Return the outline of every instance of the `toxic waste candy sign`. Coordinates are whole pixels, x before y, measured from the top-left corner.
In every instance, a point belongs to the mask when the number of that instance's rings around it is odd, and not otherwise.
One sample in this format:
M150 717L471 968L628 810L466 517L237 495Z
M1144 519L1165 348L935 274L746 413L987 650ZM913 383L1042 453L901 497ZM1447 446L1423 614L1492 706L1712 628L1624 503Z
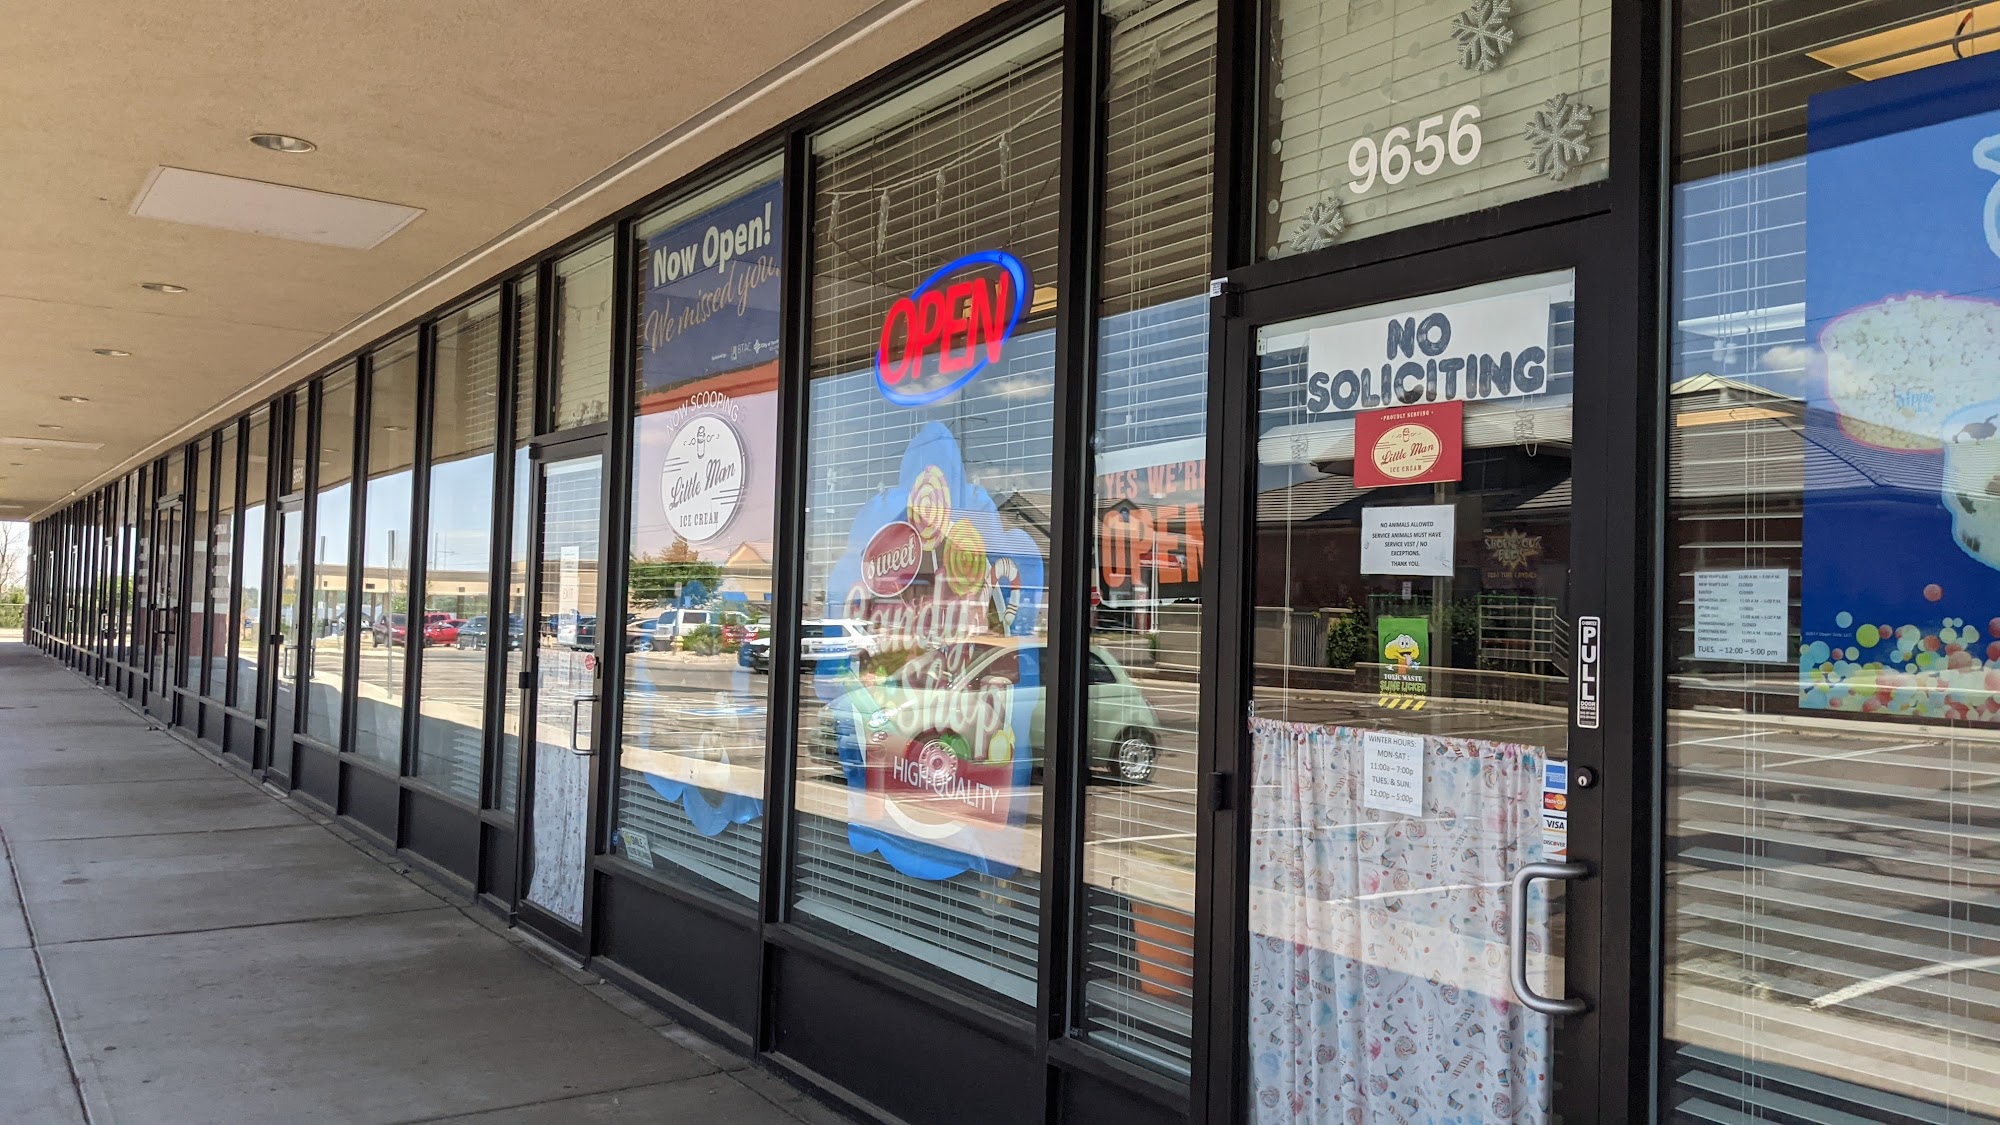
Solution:
M1458 481L1462 478L1463 401L1454 401L1397 409L1356 414L1354 480L1357 488Z
M956 392L1000 359L1005 343L1013 336L1033 291L1027 267L1013 255L999 249L970 253L937 269L910 294L895 301L886 313L879 337L875 365L876 382L885 399L900 406L924 406Z

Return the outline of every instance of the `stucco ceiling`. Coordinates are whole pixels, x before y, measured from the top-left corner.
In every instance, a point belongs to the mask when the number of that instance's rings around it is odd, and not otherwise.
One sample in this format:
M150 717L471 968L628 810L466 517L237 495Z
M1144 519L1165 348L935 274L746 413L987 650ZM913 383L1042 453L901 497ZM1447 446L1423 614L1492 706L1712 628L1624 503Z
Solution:
M557 4L467 0L336 0L291 4L246 0L178 0L170 4L35 1L12 9L0 55L0 290L0 436L101 444L98 450L0 443L0 519L34 515L110 476L171 436L286 384L669 182L980 15L994 0L764 0ZM409 205L424 214L371 250L354 250L132 216L134 199L159 166L199 170ZM319 150L290 156L246 143L258 131L308 137ZM177 296L141 289L146 281L187 287Z

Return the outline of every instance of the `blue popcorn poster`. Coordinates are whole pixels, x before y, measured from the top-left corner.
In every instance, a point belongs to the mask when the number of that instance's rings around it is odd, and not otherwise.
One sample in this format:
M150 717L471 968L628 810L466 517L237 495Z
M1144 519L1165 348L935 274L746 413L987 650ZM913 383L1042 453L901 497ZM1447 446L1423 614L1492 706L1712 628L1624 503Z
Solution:
M1962 721L2000 722L2000 362L2000 57L1989 54L1818 95L1809 101L1805 257L1806 404L1800 670L1802 708Z

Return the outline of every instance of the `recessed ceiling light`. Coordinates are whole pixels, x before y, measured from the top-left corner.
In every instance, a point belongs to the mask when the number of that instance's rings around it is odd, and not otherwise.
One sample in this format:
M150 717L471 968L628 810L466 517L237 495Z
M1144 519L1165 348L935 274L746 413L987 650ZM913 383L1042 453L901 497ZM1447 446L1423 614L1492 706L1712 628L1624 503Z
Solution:
M159 282L142 283L140 287L147 290L164 294L182 294L189 291L186 287L170 283Z
M128 351L112 348L95 348L92 353L100 356L111 357L128 357L132 354Z
M88 397L77 395L59 395L60 401L72 403L86 403L91 401Z
M317 147L314 143L299 137L274 133L260 133L252 135L248 138L251 143L271 151L294 154L310 153Z
M38 427L46 430L59 430L63 428L60 424L38 424Z

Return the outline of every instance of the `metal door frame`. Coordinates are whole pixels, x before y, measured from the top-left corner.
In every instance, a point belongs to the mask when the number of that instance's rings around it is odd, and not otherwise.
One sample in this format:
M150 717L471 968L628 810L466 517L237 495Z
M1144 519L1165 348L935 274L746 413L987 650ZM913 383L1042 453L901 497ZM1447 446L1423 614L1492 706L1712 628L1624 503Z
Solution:
M174 682L185 659L177 653L185 644L187 506L184 494L177 490L155 498L149 531L149 580L145 670L146 697L143 707L148 716L170 727L177 723L181 698ZM162 551L166 532L172 531L175 563L168 574L162 575ZM156 647L155 640L163 634L171 634L170 639ZM161 603L169 599L155 596L164 592L172 599L171 609ZM155 709L156 697L160 696L165 715Z
M1613 218L1599 215L1255 289L1223 291L1222 363L1210 407L1212 548L1218 592L1204 649L1215 654L1202 711L1211 718L1201 835L1214 843L1202 864L1211 929L1200 1033L1210 1036L1206 1088L1229 1101L1235 1121L1249 1118L1248 993L1251 762L1244 720L1252 694L1258 386L1254 338L1260 326L1406 297L1415 299L1480 283L1564 269L1576 270L1575 386L1572 422L1571 615L1601 618L1601 724L1579 727L1573 701L1567 754L1572 770L1591 769L1600 783L1571 791L1570 856L1590 864L1592 877L1570 883L1565 908L1565 977L1570 995L1589 1000L1589 1011L1563 1019L1560 1079L1551 1099L1554 1119L1581 1121L1617 1118L1630 1063L1646 1049L1630 1035L1634 1005L1645 1005L1642 985L1650 950L1646 927L1631 923L1649 910L1644 882L1623 877L1646 851L1642 789L1648 783L1640 708L1634 706L1645 613L1643 547L1651 502L1640 422L1649 374L1621 361L1630 301Z
M282 598L284 531L286 516L297 512L300 520L299 548L300 608L307 592L304 586L307 507L303 490L268 502L271 517L268 521L263 583L264 603L258 638L259 683L255 711L266 735L261 741L262 771L289 783L295 773L293 736L299 726L303 701L299 673L303 643L295 647L291 657L294 698L290 725L281 730L276 709L279 675L283 661ZM300 622L302 642L305 636Z
M612 586L604 580L612 544L611 501L617 492L609 477L611 446L608 425L600 425L532 439L530 446L528 541L523 556L528 565L523 644L516 674L521 687L519 792L516 805L513 905L514 921L583 960L591 949L595 881L592 872L605 811L601 795L604 772L603 739L609 707L604 641L612 626L604 609ZM575 926L527 900L534 816L535 764L539 748L535 718L537 714L543 586L543 553L546 523L544 478L547 466L593 457L600 459L599 535L600 553L593 676L596 699L590 722L589 774L586 790L586 852L579 876L583 881L582 925ZM622 605L615 631L623 643Z

